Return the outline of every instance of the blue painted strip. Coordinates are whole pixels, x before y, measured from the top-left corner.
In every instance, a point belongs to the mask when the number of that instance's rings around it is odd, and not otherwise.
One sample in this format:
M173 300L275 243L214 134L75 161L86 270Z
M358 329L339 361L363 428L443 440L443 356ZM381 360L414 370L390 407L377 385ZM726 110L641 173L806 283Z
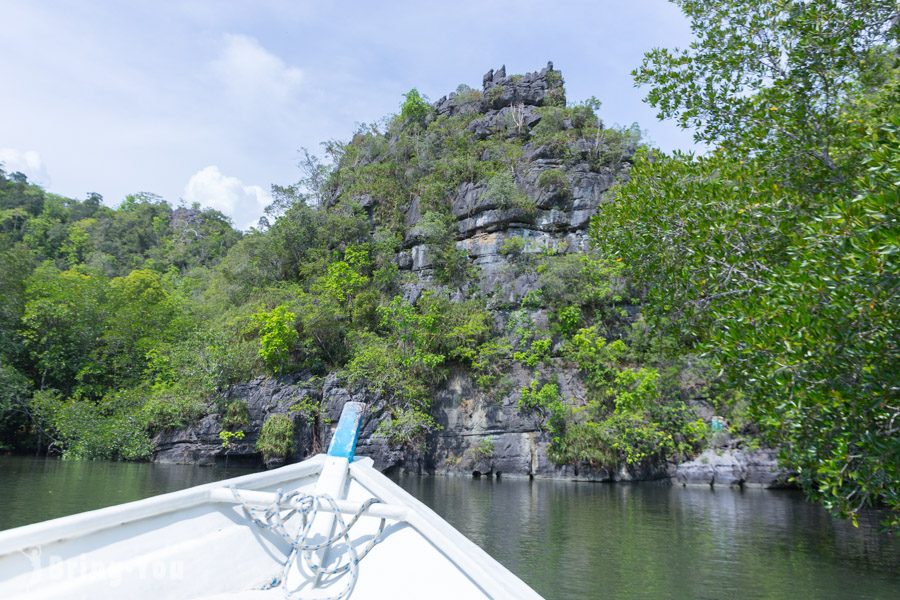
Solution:
M349 462L353 459L363 419L366 404L359 402L347 402L344 406L335 432L330 443L328 451L329 456L345 457Z

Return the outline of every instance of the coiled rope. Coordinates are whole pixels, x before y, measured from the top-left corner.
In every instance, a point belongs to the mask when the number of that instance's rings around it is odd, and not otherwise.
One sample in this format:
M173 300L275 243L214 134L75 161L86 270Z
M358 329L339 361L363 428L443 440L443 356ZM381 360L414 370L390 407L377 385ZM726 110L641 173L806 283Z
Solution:
M334 577L349 573L345 587L339 594L325 597L316 596L317 600L344 600L350 596L358 579L359 563L380 540L387 522L382 518L376 533L360 552L351 544L350 531L365 511L371 506L382 501L374 497L364 501L349 521L345 521L334 498L326 494L311 495L296 491L285 493L278 488L274 501L265 508L252 507L243 501L237 489L231 488L236 501L240 504L247 518L261 528L271 531L286 541L292 548L285 562L281 579L273 581L272 586L281 585L286 598L290 600L301 600L299 586L291 590L288 586L288 574L296 564L299 573L302 566L306 566L317 580L322 576ZM322 503L334 514L335 535L324 541L314 542L309 539L312 527ZM331 568L315 561L316 554L342 540L345 547L342 555ZM300 526L293 535L287 530L286 522L296 514L300 516Z

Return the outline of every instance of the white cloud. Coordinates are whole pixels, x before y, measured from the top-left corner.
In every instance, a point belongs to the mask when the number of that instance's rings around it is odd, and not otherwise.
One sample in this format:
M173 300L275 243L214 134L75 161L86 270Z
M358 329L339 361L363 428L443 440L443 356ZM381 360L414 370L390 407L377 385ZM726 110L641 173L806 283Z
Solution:
M272 197L265 189L257 185L246 185L238 178L221 173L218 167L213 165L205 167L191 176L184 189L183 199L190 204L196 202L203 206L218 210L232 218L236 226L242 229L247 229L256 224L263 213L265 207L272 203Z
M11 148L0 148L0 162L7 173L20 172L26 175L31 182L44 186L50 185L50 178L47 169L39 152L33 150L21 151Z
M598 94L605 103L601 114L607 123L639 122L664 149L695 148L690 135L671 123L656 123L654 109L643 103L627 71L640 63L643 51L652 47L685 47L691 39L688 23L676 5L660 0L620 3L577 0L579 19L571 19L572 10L551 10L539 0L463 0L453 3L308 2L225 2L206 0L176 3L147 0L119 3L0 0L5 22L16 24L0 34L0 72L15 85L14 93L0 93L0 147L39 150L52 169L52 192L79 198L89 191L99 192L113 204L136 190L153 191L173 201L183 194L186 181L203 165L217 165L223 172L262 186L295 181L297 148L317 148L321 140L350 138L358 123L369 123L397 110L402 93L414 87L436 99L465 82L478 88L481 74L505 62L510 73L541 68L550 58L563 72L572 101ZM595 36L597 22L609 24L609 35ZM46 176L39 169L30 173L36 180Z
M219 57L212 63L213 72L223 85L231 97L241 102L258 105L260 103L280 105L290 100L300 91L304 76L302 71L285 63L282 59L263 48L255 38L246 35L226 34L224 38L224 45Z

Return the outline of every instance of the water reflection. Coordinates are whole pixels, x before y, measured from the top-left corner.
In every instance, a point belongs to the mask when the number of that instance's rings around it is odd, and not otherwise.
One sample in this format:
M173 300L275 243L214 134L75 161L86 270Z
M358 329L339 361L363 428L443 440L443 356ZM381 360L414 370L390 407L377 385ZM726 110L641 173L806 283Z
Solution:
M397 481L549 599L578 598L874 598L896 598L900 589L900 545L896 539L877 532L877 519L864 520L858 529L830 518L824 511L805 502L798 493L757 490L715 490L654 484L626 485L583 484L543 481L400 477Z
M246 473L246 469L153 464L93 461L63 461L56 459L21 457L0 457L0 530L140 499Z

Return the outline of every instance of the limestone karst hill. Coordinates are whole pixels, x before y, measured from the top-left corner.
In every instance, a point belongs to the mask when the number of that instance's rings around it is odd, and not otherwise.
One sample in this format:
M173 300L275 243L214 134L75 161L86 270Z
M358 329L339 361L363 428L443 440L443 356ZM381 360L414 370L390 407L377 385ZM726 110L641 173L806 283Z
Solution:
M562 74L550 63L542 70L522 75L507 75L504 67L486 73L480 91L464 85L432 104L416 103L419 94L409 94L401 114L384 129L363 130L336 154L336 166L321 194L322 211L364 211L371 235L381 239L393 236L383 267L397 269L399 295L412 307L439 297L458 306L483 306L490 336L476 351L449 353L440 360L441 376L427 381L424 400L415 406L417 418L434 420L426 427L402 421L411 412L398 412L399 384L376 382L383 367L373 363L354 379L351 366L315 376L304 370L232 385L224 393L226 404L246 404L245 437L222 447L223 413L209 414L188 427L161 431L154 439L156 461L213 462L228 454L230 460L258 460L256 443L264 423L272 414L284 414L294 422L294 458L301 458L327 444L331 426L346 400L367 401L371 410L359 452L373 457L380 469L607 479L665 478L675 472L672 461L686 458L687 449L626 461L577 452L578 439L564 442L565 431L595 425L578 416L597 403L597 380L573 356L573 339L598 349L630 327L635 312L614 269L594 262L590 257L588 224L601 203L611 201L610 188L628 175L630 160L640 141L637 128L606 128L595 113L600 103L591 101L567 107ZM772 483L773 454L764 452L749 456L727 456L713 465L690 464L680 472L690 480ZM688 383L680 389L666 391L678 406L672 418L680 423L711 414ZM322 407L313 416L296 411L298 405ZM416 345L399 334L399 343Z

